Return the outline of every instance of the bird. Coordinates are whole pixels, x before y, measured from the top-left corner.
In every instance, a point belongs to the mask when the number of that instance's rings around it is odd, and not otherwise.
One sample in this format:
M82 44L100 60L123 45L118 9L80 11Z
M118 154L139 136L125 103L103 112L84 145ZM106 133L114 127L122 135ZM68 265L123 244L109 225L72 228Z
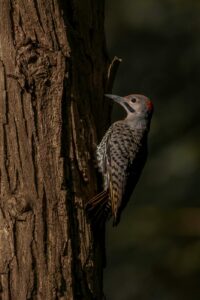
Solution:
M105 224L105 221L113 217L113 226L118 225L123 210L126 206L131 196L138 181L146 161L148 152L147 147L147 142L153 110L153 103L148 97L138 94L133 94L123 97L111 94L104 95L122 106L126 113L126 117L124 119L114 122L109 128L103 137L96 149L96 158L98 168L103 180L103 190L99 193L90 199L86 205L87 212L89 216L97 224Z

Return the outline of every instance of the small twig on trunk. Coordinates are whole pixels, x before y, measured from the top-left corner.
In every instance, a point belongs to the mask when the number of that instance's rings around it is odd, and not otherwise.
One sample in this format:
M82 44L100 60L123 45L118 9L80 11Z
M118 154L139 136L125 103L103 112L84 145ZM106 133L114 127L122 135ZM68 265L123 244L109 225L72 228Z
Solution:
M122 61L122 59L116 56L115 56L112 61L110 65L109 65L107 77L106 92L108 93L112 91L113 86L117 71L119 66Z

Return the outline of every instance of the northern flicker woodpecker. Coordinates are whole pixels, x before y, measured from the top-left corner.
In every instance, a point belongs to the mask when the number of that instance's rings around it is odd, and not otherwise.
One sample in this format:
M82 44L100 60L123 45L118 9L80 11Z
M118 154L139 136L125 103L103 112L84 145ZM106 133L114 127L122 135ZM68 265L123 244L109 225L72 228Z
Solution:
M103 191L91 199L87 204L86 209L95 222L100 223L113 216L113 225L117 225L120 220L120 216L123 209L126 205L137 183L147 158L147 138L150 126L151 119L153 111L153 104L146 96L135 94L123 97L108 94L104 96L112 99L123 107L127 114L126 118L112 124L97 147L96 152L98 167L103 177Z

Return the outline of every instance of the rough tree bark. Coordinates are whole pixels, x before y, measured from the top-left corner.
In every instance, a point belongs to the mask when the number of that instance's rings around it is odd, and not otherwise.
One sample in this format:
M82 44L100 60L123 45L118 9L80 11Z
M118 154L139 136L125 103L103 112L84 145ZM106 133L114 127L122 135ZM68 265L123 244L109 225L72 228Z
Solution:
M104 28L104 1L84 1L68 0L64 1L52 0L0 0L0 203L0 300L47 299L102 299L103 242L104 232L96 238L85 215L84 206L88 198L94 195L98 189L97 176L93 161L94 146L97 138L103 133L109 119L109 108L103 97L107 82L108 61L105 49Z

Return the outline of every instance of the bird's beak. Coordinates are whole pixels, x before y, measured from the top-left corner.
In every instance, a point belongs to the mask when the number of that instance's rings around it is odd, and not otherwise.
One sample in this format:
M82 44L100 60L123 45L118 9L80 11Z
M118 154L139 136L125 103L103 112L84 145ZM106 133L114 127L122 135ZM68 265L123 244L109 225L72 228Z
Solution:
M124 102L124 98L116 95L109 94L105 94L105 96L112 99L116 102L120 104L122 104Z

